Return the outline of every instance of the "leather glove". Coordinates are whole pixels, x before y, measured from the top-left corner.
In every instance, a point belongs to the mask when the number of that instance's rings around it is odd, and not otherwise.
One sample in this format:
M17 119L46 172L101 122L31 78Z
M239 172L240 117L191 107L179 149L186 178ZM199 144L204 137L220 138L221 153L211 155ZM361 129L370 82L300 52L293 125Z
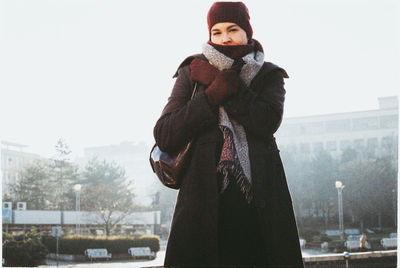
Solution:
M239 76L237 70L233 69L228 69L219 72L215 78L215 79L211 84L205 91L207 97L209 102L213 105L217 105L221 103L230 96L235 94L238 92L239 84Z
M190 75L190 79L193 81L198 82L202 84L207 86L211 84L220 71L216 68L207 62L203 60L196 58L190 63L191 74Z

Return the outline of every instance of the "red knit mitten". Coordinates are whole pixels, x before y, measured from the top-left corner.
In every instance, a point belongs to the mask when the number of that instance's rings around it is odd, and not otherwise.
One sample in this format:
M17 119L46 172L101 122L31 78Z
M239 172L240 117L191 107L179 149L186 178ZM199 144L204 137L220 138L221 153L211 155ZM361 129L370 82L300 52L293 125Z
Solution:
M239 76L236 70L233 69L223 70L223 71L219 72L215 79L211 84L205 91L205 93L210 103L214 105L217 105L223 102L227 98L232 95L238 93L239 83Z
M196 58L190 63L190 67L191 71L190 78L193 81L198 82L204 85L210 85L220 71L216 68L207 62L203 60Z

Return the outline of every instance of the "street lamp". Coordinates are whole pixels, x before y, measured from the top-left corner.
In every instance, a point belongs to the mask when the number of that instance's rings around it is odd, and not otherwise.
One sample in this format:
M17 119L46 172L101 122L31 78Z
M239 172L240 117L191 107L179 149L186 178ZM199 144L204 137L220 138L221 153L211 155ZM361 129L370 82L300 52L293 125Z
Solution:
M76 233L79 234L80 234L80 198L81 184L75 184L74 186L74 190L76 194L76 209L77 217L76 215L77 220L76 227Z
M337 187L338 193L338 199L339 217L339 223L340 235L342 241L344 239L344 235L343 216L343 204L342 195L342 191L345 186L343 185L341 181L336 181L335 184L336 189Z
M397 226L397 222L396 209L396 205L397 197L395 189L392 189L393 201L394 218L394 226Z

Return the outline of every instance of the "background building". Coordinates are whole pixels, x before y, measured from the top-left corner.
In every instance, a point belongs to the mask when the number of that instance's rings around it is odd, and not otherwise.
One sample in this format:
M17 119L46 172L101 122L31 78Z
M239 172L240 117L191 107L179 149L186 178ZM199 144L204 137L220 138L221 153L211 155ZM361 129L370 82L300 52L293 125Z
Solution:
M378 98L379 108L375 110L371 110L319 115L284 118L281 127L276 133L277 141L281 150L298 155L307 156L311 156L316 152L323 149L327 150L334 156L338 156L348 147L365 151L378 155L385 154L397 154L398 132L398 96Z
M33 227L37 227L41 234L51 234L52 226L62 226L64 234L75 234L77 230L77 224L79 224L79 234L86 234L103 235L106 233L104 225L104 221L101 217L99 212L93 211L69 211L49 210L26 210L26 206L17 206L17 209L12 209L12 204L9 202L3 202L3 231L8 232L17 232L30 230ZM147 211L145 212L135 212L128 215L118 222L116 228L119 234L158 234L160 229L160 211ZM112 217L117 219L121 213L115 212ZM62 212L65 217L60 217Z
M24 151L24 149L29 146L16 143L5 141L1 141L1 163L2 185L2 196L10 193L10 186L14 185L18 181L21 176L21 173L24 167L25 166L33 161L33 160L42 158L37 154L29 153Z

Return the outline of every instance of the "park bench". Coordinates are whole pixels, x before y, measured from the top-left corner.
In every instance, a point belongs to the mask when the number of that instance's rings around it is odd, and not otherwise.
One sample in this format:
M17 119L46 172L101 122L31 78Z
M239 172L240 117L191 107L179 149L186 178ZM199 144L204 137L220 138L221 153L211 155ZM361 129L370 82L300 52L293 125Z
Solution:
M361 235L352 235L348 236L347 240L344 244L348 250L360 249L360 241ZM365 247L369 249L371 248L369 243L366 240Z
M382 246L386 249L389 248L393 248L397 247L397 233L396 236L391 235L391 237L389 238L382 238L380 242Z
M84 253L91 261L94 259L100 258L107 259L107 260L111 259L112 255L111 253L108 253L107 249L86 249Z
M359 241L355 240L347 240L344 245L345 245L345 247L349 250L359 249L360 247L360 241L358 240Z
M359 229L346 229L344 230L345 234L352 235L359 235L360 233Z
M141 258L155 259L156 255L155 256L155 252L152 252L149 247L133 247L128 249L128 253L134 258L132 259Z
M327 236L340 236L340 231L338 230L326 230L325 232Z

